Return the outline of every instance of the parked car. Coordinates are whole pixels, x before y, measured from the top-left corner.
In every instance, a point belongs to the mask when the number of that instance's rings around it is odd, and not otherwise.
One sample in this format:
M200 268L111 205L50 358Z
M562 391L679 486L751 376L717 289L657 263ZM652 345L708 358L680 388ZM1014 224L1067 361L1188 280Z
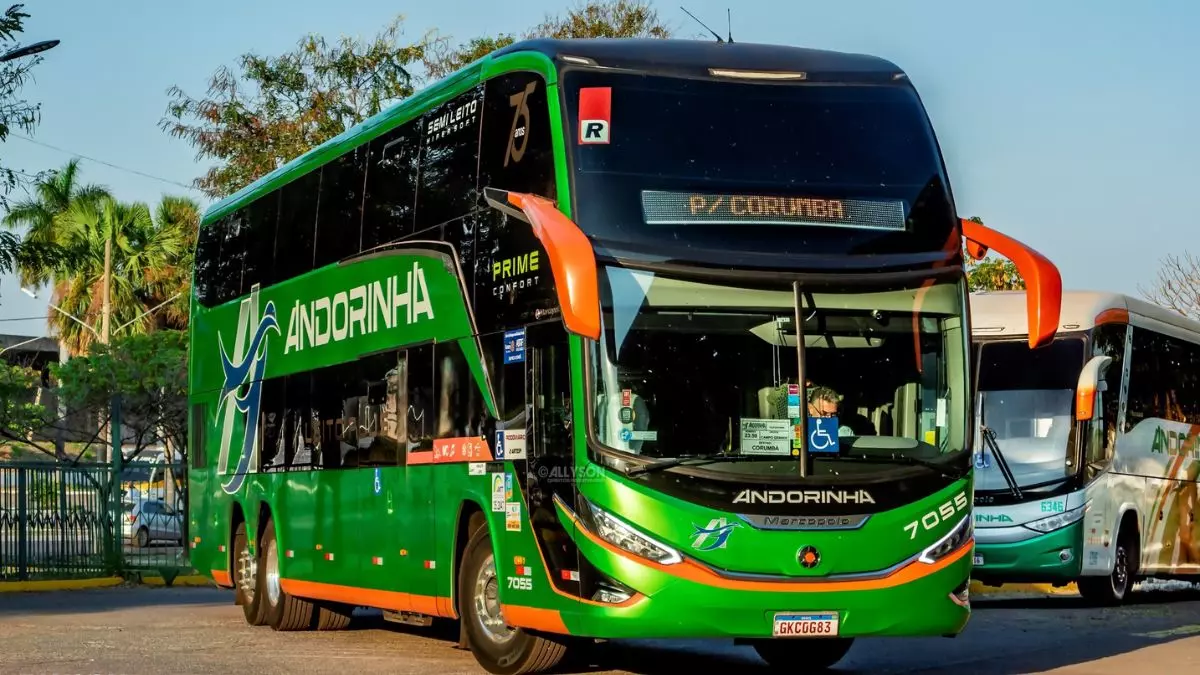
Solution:
M183 546L183 516L182 512L168 505L162 499L148 499L140 501L123 501L123 537L139 548L145 548L155 541L169 541Z

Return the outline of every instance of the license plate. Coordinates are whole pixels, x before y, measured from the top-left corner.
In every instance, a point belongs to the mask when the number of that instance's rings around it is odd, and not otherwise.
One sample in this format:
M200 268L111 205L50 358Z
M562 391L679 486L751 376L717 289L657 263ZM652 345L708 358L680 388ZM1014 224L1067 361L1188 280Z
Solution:
M976 554L973 558L974 562L973 563L974 566L984 566L984 560L983 556Z
M839 615L835 613L810 613L806 614L792 613L778 613L774 615L773 632L773 637L830 637L838 635L839 625Z

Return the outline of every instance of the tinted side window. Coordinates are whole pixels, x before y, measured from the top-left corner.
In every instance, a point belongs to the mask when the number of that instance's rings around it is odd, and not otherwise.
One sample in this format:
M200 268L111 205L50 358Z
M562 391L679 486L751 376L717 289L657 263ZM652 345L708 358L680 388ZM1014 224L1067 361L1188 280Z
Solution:
M264 471L276 471L286 469L287 459L284 441L284 422L286 407L286 379L278 377L262 381L258 429L259 437L259 470Z
M358 380L356 390L351 392L356 398L358 461L359 466L397 465L399 458L399 431L400 417L398 413L400 377L397 353L385 353L363 358L358 365Z
M428 450L432 449L436 422L436 401L434 385L434 345L429 344L408 349L406 353L407 373L407 388L408 401L405 424L407 435L407 451Z
M546 87L543 79L535 73L517 72L494 78L486 83L482 137L480 145L480 185L532 193L554 200L555 190L552 138Z
M551 199L556 199L551 130L546 88L540 76L530 73L514 73L487 81L480 158L480 191L485 187L536 194ZM551 316L558 310L553 281L545 251L527 223L507 217L495 209L483 208L480 212L476 235L474 303L481 333L501 330Z
M218 294L220 253L227 221L222 219L200 227L197 237L197 243L194 259L196 296L201 305L208 306L215 305Z
M466 216L472 211L476 203L476 191L478 167L479 124L482 117L482 87L478 87L441 105L421 118L422 130L420 174L417 198L417 232Z
M1104 377L1107 388L1102 397L1103 401L1102 414L1106 431L1114 425L1118 417L1121 382L1124 360L1125 341L1127 328L1125 324L1104 324L1093 329L1093 355L1105 355L1113 358Z
M409 122L372 141L369 145L366 193L360 248L364 251L401 238L413 233L420 145L419 123Z
M1200 393L1190 372L1198 365L1197 346L1166 335L1135 327L1132 336L1132 350L1128 401L1125 428L1128 432L1141 420L1152 417L1181 422L1192 422L1199 419Z
M460 438L486 435L488 417L480 387L466 359L458 340L437 344L434 351L437 358L435 376L437 420L435 430L435 438Z
M285 465L292 469L320 468L320 432L319 419L312 405L311 374L307 372L286 377L286 401L284 431Z
M319 268L359 252L367 148L358 147L327 163L321 170L321 182L316 231L315 267Z
M279 196L278 192L272 192L245 207L244 234L245 251L240 294L248 294L255 284L266 286L275 282L274 267L275 242L277 225Z
M304 175L281 188L281 200L276 243L276 275L280 282L313 270L316 219L320 182L320 171Z
M222 304L238 297L241 290L241 281L245 248L244 225L245 213L238 211L224 217L221 230L222 238L217 265L217 275L214 281L214 304Z

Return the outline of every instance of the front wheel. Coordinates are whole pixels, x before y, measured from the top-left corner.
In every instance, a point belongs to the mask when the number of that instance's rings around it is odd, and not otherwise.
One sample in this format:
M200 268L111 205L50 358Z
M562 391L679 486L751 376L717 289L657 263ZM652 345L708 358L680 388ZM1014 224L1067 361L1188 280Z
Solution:
M1078 580L1077 585L1080 595L1086 600L1095 604L1111 606L1123 603L1133 583L1135 568L1134 564L1136 547L1133 536L1129 535L1127 530L1119 533L1114 551L1115 559L1114 568L1110 575L1103 577L1083 577Z
M484 526L477 529L471 537L464 554L458 581L458 593L461 615L468 645L480 666L489 672L498 675L513 675L542 672L558 665L566 654L566 643L558 636L544 637L507 625L500 608L498 577L488 528Z
M847 654L853 643L854 638L813 638L811 639L781 639L755 641L753 646L758 655L774 670L796 673L817 673L825 671L840 661Z

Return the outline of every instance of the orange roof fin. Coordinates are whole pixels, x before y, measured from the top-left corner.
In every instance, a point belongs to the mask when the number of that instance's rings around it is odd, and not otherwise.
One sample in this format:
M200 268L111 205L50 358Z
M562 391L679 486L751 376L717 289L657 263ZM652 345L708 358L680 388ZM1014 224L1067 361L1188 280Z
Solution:
M984 225L967 219L960 219L963 235L967 239L969 252L974 258L976 252L992 249L1012 261L1026 283L1027 314L1029 327L1029 346L1035 348L1047 344L1055 337L1060 320L1062 293L1062 283L1060 274L1055 265L1044 256L1022 243Z
M549 258L565 326L571 332L595 340L600 338L600 310L597 266L593 247L581 229L548 199L528 193L511 192L485 187L485 200L494 208L528 223L546 251Z

